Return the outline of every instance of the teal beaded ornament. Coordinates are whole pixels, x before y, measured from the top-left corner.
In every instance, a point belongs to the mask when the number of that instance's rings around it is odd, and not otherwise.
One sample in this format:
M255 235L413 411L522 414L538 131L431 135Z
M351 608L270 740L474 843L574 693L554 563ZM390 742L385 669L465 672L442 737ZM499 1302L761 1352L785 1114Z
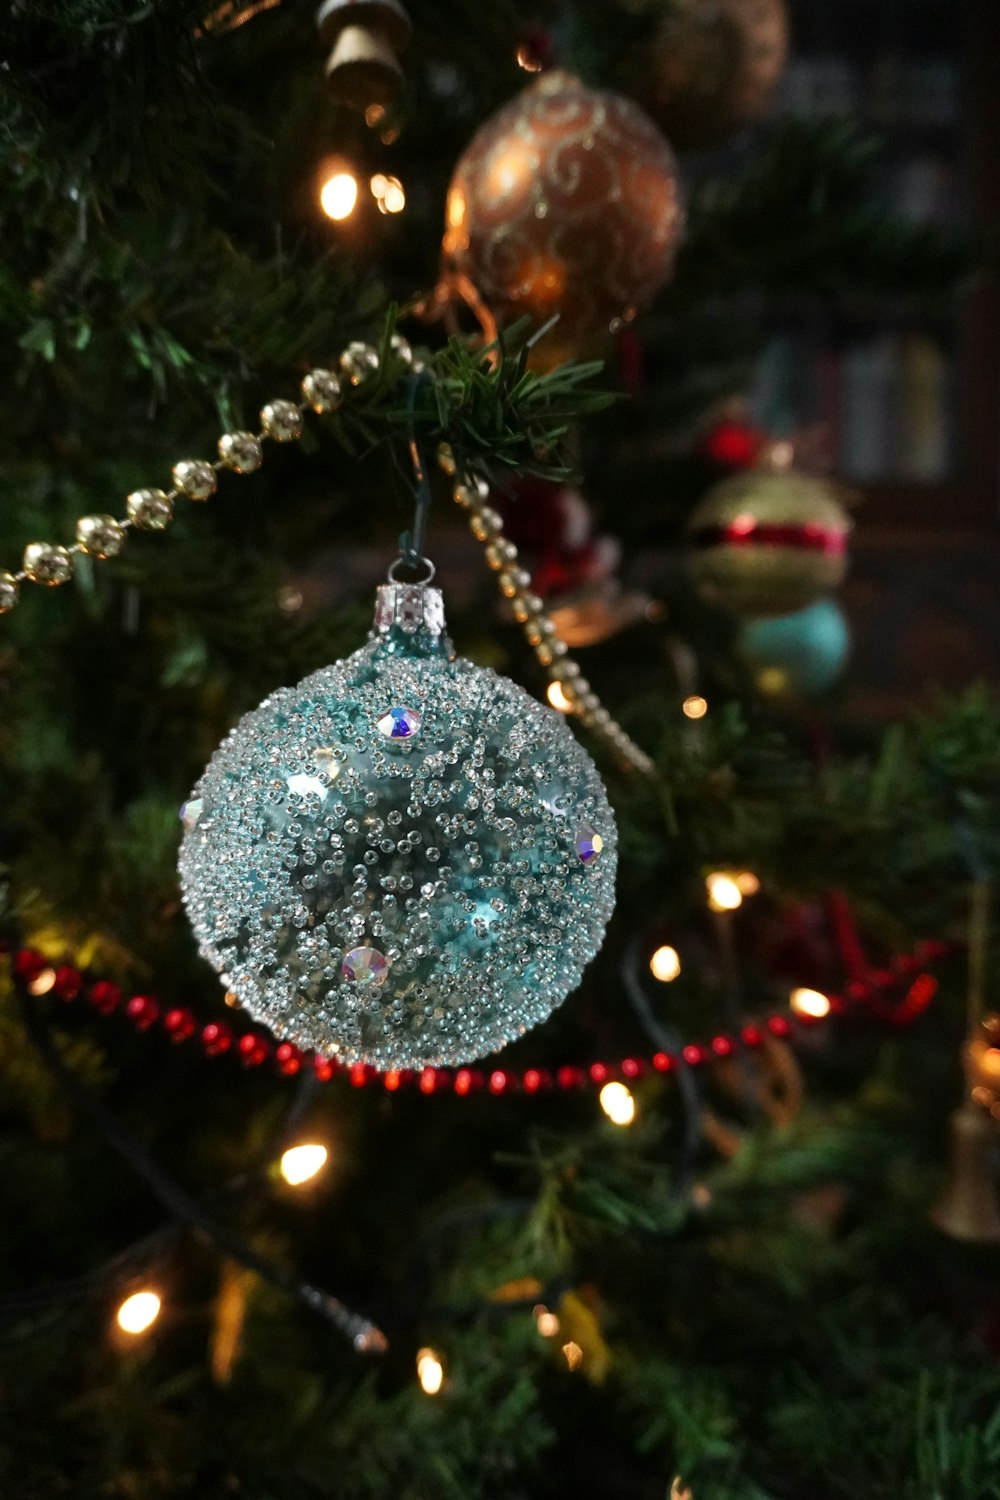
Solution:
M545 1019L573 989L600 945L612 909L618 835L598 771L561 716L494 671L455 657L446 633L441 592L428 583L397 583L378 588L374 627L367 644L346 660L318 671L293 688L281 689L240 721L220 746L181 813L185 828L179 862L185 904L202 953L253 1017L304 1048L386 1070L463 1064L493 1052Z

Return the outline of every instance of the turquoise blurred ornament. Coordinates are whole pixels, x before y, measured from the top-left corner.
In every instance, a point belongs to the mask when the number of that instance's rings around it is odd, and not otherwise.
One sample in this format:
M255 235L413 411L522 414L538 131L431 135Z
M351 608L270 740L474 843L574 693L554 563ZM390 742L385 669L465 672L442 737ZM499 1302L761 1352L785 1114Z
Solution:
M545 1019L575 986L600 945L613 904L617 841L614 819L596 768L559 715L498 674L455 657L446 635L441 593L424 583L380 586L370 642L345 661L318 671L294 688L279 690L238 723L215 755L181 813L185 829L179 861L184 899L201 951L251 1015L304 1048L386 1069L461 1064L490 1053Z
M824 599L803 610L781 616L746 620L741 623L738 636L738 650L749 666L758 690L770 697L816 696L830 689L841 675L849 653L850 641L848 626L841 610L832 600Z

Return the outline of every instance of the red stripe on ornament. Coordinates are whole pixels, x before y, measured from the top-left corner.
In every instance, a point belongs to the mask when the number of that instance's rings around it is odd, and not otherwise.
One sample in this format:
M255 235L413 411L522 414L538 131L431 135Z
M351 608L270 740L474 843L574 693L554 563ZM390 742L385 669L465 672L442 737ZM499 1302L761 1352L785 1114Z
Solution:
M733 547L787 548L795 550L813 551L836 556L843 555L846 550L847 535L844 531L812 524L799 524L759 523L751 515L740 515L727 525L697 528L692 534L692 541L695 548L706 549L723 545Z

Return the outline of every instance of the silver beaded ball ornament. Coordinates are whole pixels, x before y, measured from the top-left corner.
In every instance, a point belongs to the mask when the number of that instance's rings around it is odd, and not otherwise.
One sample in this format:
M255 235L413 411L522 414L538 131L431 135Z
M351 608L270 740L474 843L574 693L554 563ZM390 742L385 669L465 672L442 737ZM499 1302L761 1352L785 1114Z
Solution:
M613 816L595 766L560 716L504 677L454 656L445 632L442 595L429 585L392 583L379 588L374 631L361 651L273 695L240 721L216 753L184 808L180 867L184 899L201 951L252 1016L304 1048L386 1070L463 1064L493 1052L546 1018L574 988L600 945L613 904L617 838Z

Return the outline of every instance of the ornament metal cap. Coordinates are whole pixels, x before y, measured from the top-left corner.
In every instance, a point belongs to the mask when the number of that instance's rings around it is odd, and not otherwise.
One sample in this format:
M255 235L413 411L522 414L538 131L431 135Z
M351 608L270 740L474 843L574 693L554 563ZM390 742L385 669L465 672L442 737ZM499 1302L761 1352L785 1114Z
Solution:
M443 636L446 626L442 591L428 583L398 582L391 578L388 582L377 586L373 633L378 638L386 638L396 629L408 635L423 631L435 638Z

